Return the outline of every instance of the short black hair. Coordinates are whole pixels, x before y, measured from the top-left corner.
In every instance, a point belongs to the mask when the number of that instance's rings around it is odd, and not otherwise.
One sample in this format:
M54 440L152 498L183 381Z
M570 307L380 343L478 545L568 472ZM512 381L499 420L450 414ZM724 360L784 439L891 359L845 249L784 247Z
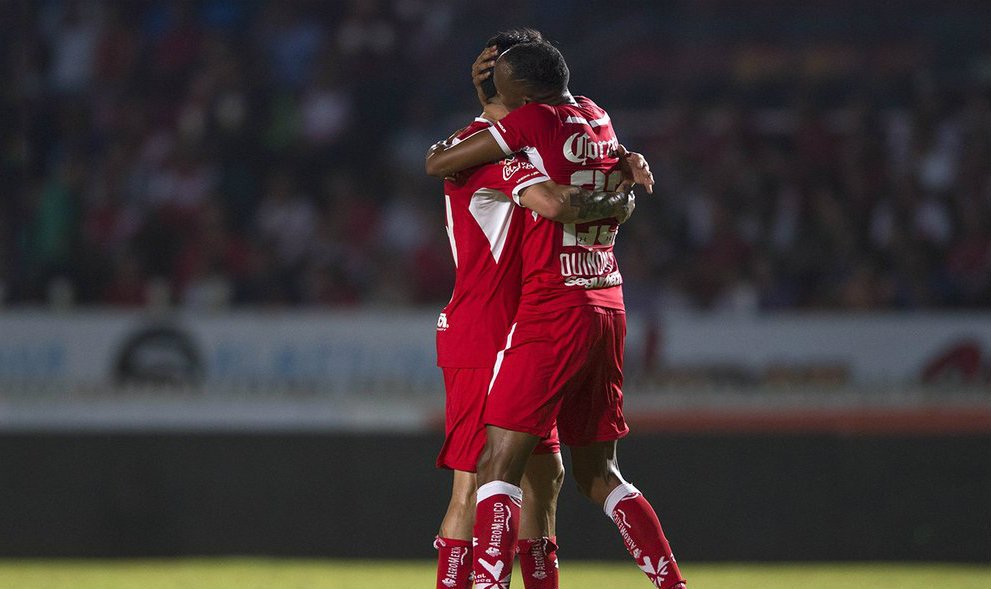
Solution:
M503 53L510 48L523 43L544 42L544 36L538 31L531 28L519 28L500 32L488 39L485 46L490 47L495 46L499 54ZM481 85L486 97L490 99L494 97L497 93L492 76L488 78L482 81Z
M532 92L539 95L554 94L567 91L570 76L570 72L562 54L552 44L545 42L533 42L520 44L515 46L503 56L511 70L514 79L522 81L528 88Z

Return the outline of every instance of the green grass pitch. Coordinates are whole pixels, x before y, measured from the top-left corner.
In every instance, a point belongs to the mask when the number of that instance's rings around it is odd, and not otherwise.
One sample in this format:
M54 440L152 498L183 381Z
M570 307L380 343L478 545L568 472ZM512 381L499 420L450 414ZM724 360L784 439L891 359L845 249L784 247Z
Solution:
M0 588L33 589L365 589L388 587L434 588L434 563L426 561L355 561L272 559L178 559L174 560L0 560ZM991 589L991 565L862 563L788 564L686 564L682 568L693 589ZM566 563L562 564L560 576L562 589L646 589L650 585L632 563ZM524 589L518 574L514 573L513 587Z

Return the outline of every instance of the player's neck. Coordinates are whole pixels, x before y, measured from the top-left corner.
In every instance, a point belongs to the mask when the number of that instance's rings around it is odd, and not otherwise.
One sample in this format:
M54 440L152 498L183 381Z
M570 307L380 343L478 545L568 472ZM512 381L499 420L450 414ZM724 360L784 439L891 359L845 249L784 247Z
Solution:
M554 106L566 104L578 104L568 89L562 92L563 93L546 96L533 97L530 101Z

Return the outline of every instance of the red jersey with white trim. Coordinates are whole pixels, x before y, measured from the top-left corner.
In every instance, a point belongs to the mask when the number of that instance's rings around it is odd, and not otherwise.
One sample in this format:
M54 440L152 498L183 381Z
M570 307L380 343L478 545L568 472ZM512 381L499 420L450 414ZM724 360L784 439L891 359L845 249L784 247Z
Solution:
M549 179L521 156L513 156L499 162L487 164L465 171L460 176L461 184L448 180L444 183L447 223L446 227L456 268L454 292L451 299L440 315L437 326L438 366L462 368L492 368L497 353L503 346L520 299L521 289L521 249L525 210L515 205L512 199L513 191ZM487 120L479 118L457 134L454 141L460 141L490 126Z
M560 224L527 212L523 244L523 288L519 312L545 312L567 307L591 305L623 310L622 279L613 250L619 224L615 218L581 224ZM552 105L529 103L513 111L488 129L506 154L523 151L535 166L558 184L581 186L595 190L614 190L622 180L617 158L610 155L618 142L607 113L586 97L576 97L577 104ZM518 201L518 188L513 197Z

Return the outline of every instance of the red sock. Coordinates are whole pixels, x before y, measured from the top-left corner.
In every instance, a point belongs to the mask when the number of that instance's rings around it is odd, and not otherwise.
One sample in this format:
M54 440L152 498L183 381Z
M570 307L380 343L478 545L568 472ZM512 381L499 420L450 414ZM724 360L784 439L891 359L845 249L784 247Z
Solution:
M521 573L526 589L559 589L559 581L556 536L533 539L520 539L517 544Z
M493 481L478 487L477 496L476 518L473 533L473 570L476 589L508 589L509 587L519 528L522 493L520 487L501 481Z
M658 519L651 505L635 487L628 483L623 483L610 493L604 505L604 511L614 522L618 528L628 551L656 588L669 589L684 581Z
M457 539L443 538L435 537L434 547L438 550L437 582L436 589L471 589L471 552L471 541Z

